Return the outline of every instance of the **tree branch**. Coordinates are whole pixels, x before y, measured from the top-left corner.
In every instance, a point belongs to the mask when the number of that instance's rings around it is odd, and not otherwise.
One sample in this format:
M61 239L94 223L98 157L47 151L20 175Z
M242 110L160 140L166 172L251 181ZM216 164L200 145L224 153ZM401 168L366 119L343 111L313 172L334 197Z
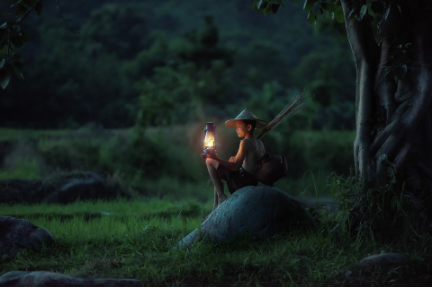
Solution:
M17 23L18 24L20 24L31 12L34 8L35 7L31 7L31 8L27 10L27 11L24 15Z
M59 0L56 0L56 4L57 10L61 17L65 23L69 31L74 34L80 34L76 32L71 29L69 25L67 20L64 18L63 13L63 7L61 10L59 4Z

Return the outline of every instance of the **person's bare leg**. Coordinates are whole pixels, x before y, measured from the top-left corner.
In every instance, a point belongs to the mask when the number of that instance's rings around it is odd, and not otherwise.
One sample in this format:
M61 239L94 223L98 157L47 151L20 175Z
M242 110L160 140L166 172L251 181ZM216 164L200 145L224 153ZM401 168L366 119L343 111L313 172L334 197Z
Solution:
M214 206L213 210L224 201L228 198L227 197L224 193L224 189L223 184L217 173L218 162L214 160L211 159L207 159L206 162L207 167L209 172L209 174L214 185L215 197Z
M204 217L205 216L201 216L203 222L204 221L205 221L212 212L217 208L218 204L218 196L217 191L215 186L214 188L214 203L213 208L210 214Z
M214 211L218 205L218 195L217 190L215 185L214 187L214 203L212 211Z

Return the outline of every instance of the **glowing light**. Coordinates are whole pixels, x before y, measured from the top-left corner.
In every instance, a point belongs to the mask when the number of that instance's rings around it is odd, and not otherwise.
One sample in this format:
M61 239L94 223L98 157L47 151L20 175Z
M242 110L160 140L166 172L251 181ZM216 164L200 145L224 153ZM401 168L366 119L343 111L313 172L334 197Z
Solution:
M200 155L204 158L209 158L210 152L212 152L212 155L216 155L216 151L215 134L215 127L212 122L207 122L204 130L205 134L203 143L204 147L204 150L202 155Z
M206 148L214 148L215 144L214 146L214 138L213 133L207 133L204 141Z

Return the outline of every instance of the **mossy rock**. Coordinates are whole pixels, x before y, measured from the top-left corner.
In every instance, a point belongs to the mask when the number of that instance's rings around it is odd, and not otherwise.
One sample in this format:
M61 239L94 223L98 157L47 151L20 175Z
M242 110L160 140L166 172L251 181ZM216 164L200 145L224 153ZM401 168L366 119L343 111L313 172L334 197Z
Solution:
M42 247L42 243L51 244L55 243L55 239L51 233L47 230L36 226L29 221L12 217L4 216L0 216L0 254L6 254L11 257L13 257L21 250L27 248L37 250Z
M203 238L206 234L211 241L221 241L230 240L240 236L246 236L258 239L265 239L282 232L286 232L292 229L315 229L316 225L314 220L311 216L301 205L301 204L285 192L275 187L263 186L247 186L238 190L229 198L216 208L202 224L201 226L177 243L176 247L189 246Z
M120 184L116 183L112 184L107 184L105 180L97 174L91 171L77 172L65 173L54 175L43 180L18 180L16 179L0 181L0 203L9 203L7 204L24 203L30 204L43 202L48 203L67 204L79 200L92 200L103 199L105 200L114 199L118 197L131 198L131 193L127 190L122 188Z

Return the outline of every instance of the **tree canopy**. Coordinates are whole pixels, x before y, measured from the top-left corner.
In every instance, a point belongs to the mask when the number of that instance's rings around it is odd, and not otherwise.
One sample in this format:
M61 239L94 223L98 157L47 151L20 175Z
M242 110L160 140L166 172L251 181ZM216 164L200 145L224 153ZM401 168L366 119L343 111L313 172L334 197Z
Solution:
M337 39L338 35L319 23L316 27L323 27L321 35L313 35L313 27L308 24L300 8L291 2L285 3L287 15L277 14L267 18L240 3L227 1L218 4L209 1L204 4L194 1L186 3L173 10L171 6L172 0L153 8L151 1L108 1L97 1L90 3L78 0L58 9L53 3L44 2L43 16L37 17L34 9L20 25L30 36L31 40L20 48L13 47L15 53L21 51L25 65L19 67L26 80L11 80L0 98L0 126L50 128L77 127L91 121L96 121L107 127L129 127L133 125L136 117L145 105L144 95L163 95L176 104L174 120L165 123L183 123L197 119L199 113L224 117L235 112L235 105L254 103L272 86L277 107L267 108L269 116L299 90L307 86L311 88L309 93L317 96L309 108L307 116L293 125L298 127L352 129L354 124L352 91L354 82L354 75L346 42ZM185 91L179 94L184 101L174 101L176 91ZM205 15L212 15L212 25L206 23ZM341 75L345 79L339 82L333 75ZM150 125L162 124L160 121L151 121ZM10 64L3 70L12 72ZM322 72L326 70L326 78L323 82ZM9 19L14 19L15 15L8 15ZM169 85L168 79L174 79ZM196 111L189 113L179 111Z

